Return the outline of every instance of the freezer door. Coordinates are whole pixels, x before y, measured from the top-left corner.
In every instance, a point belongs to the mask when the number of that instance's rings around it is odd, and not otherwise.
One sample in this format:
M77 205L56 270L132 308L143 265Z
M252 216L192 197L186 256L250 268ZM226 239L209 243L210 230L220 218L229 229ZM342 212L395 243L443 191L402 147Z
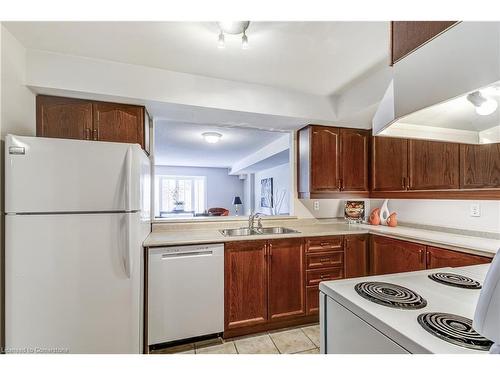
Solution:
M140 184L142 180L142 163L149 163L149 160L139 146L120 143L100 142L34 137L24 137L8 135L6 139L5 156L5 212L10 213L96 212L111 212L139 210L141 205L140 192Z
M75 353L142 353L142 287L143 253L139 213L128 214L32 215L6 215L5 284L5 338L7 351L51 352L56 351Z

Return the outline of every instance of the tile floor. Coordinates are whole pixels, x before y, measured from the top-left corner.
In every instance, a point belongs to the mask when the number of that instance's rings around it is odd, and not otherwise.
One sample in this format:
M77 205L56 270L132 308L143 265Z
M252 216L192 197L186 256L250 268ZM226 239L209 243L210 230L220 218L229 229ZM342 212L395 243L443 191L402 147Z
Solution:
M319 325L312 325L262 333L254 335L225 340L221 338L211 339L153 351L150 354L319 354Z

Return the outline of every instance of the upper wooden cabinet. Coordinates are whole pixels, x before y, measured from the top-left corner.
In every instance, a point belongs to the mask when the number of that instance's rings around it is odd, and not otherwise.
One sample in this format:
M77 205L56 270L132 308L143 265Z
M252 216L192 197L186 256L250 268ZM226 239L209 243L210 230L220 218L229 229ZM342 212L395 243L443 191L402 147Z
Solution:
M36 126L37 136L56 138L79 139L85 139L90 140L92 135L93 124L92 103L89 101L77 99L38 95L36 99Z
M408 184L407 185L409 190L434 190L459 189L459 144L453 143L418 140L409 140Z
M129 105L112 103L96 102L93 105L94 127L94 139L103 141L133 143L139 143L144 149L144 134L145 130L144 107Z
M407 189L408 159L408 140L400 138L380 137L373 137L372 144L372 191L403 191Z
M410 242L374 235L375 236L371 236L370 253L370 275L376 275L414 271L426 269L426 246Z
M149 131L149 125L144 107L124 104L93 101L69 98L38 95L36 101L37 136L48 137L103 141L133 143L138 143L144 150L149 151L148 139Z
M371 191L370 196L382 198L415 198L470 199L500 199L500 144L473 145L434 141L384 137L377 136L372 138L372 150Z
M368 181L370 132L365 130L336 128L324 126L310 125L298 131L298 185L299 195L304 198L311 197L326 197L330 195L336 196L344 192L354 193L358 196L367 196L369 191Z
M478 264L490 263L493 259L489 258L450 250L429 246L427 247L426 264L427 269L449 267L460 267Z
M339 169L340 149L340 133L338 129L325 127L313 127L310 129L311 133L310 165L311 191L330 191L340 189Z
M500 142L495 144L473 145L460 144L460 188L465 189L500 188Z
M426 43L455 24L457 21L391 21L391 65Z
M370 132L361 130L351 129L340 129L341 171L340 175L341 183L341 191L352 191L369 192L369 159Z

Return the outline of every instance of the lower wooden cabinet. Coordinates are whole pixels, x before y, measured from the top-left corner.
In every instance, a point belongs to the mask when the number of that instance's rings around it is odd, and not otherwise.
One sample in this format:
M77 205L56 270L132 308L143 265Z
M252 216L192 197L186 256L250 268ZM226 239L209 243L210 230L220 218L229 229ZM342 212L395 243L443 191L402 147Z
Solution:
M315 315L319 314L319 287L317 286L313 286L311 287L307 287L306 290L306 295L307 305L306 314L309 315Z
M362 235L353 235L345 236L344 242L345 262L345 278L351 278L367 276L369 271L368 255L369 249L369 236L364 234Z
M288 239L286 240L275 240L269 241L268 248L269 265L268 292L268 317L270 321L300 316L305 315L305 300L304 273L304 254L303 241L295 239Z
M268 295L267 294L267 241L240 241L226 243L225 248L225 330L253 325L266 322L268 313L267 304Z
M468 254L451 250L428 246L427 248L426 265L428 269L446 267L460 267L472 265L489 263L493 260L491 258Z
M225 331L253 326L257 327L276 322L298 318L306 314L305 292L304 243L301 238L265 241L241 241L225 243Z
M374 235L371 237L370 252L370 275L378 275L403 272L422 270L426 269L426 246L420 244L379 236Z
M343 236L326 236L324 237L318 237L306 238L305 242L306 262L306 277L305 281L306 289L306 314L309 316L317 316L319 313L319 283L323 281L341 279L345 277L344 262L344 247Z

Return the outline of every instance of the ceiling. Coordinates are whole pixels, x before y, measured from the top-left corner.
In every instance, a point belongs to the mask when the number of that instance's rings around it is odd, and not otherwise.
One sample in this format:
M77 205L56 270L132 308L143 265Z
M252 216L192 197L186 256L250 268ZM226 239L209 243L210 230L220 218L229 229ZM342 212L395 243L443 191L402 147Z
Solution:
M399 123L414 124L443 128L476 131L483 131L491 128L500 125L500 84L495 84L491 86L480 90L487 97L497 101L499 109L489 115L483 116L477 114L474 107L465 95L450 100L418 111L406 116L398 121Z
M226 49L217 49L217 38L218 30L215 22L4 22L5 27L27 48L38 49L140 65L225 79L274 86L323 96L332 94L379 63L388 59L388 45L389 27L388 22L251 22L247 32L250 46L249 50L241 50L241 36L226 35Z
M236 162L249 155L254 153L270 143L288 134L288 133L233 127L225 127L210 125L204 125L176 122L158 121L155 125L155 165L184 166L229 168ZM205 132L217 132L223 135L221 139L216 145L205 142L201 134Z

